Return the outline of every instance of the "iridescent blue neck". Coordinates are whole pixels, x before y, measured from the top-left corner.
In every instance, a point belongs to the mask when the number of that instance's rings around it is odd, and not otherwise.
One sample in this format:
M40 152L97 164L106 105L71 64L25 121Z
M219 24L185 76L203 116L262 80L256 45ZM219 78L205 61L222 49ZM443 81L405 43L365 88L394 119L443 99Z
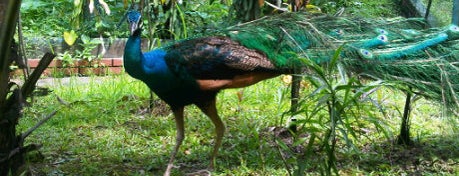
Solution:
M125 69L128 74L135 78L139 78L140 76L144 74L142 67L142 61L144 56L143 55L141 51L141 44L140 31L139 33L135 33L129 37L127 42L126 43L125 47L123 60Z
M144 56L142 62L143 68L146 74L165 75L169 73L169 70L167 65L164 59L166 52L160 49L157 49L152 51L144 53L143 56Z

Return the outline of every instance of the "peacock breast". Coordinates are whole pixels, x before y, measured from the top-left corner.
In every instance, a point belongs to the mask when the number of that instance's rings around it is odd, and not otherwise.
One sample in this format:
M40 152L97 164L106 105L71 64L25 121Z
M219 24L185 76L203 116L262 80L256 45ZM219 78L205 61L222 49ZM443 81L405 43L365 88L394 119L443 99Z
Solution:
M173 75L165 77L162 75L158 75L155 77L151 78L146 82L148 87L159 97L171 106L176 107L188 105L193 103L196 99L200 93L200 91L195 81L185 80L178 78Z

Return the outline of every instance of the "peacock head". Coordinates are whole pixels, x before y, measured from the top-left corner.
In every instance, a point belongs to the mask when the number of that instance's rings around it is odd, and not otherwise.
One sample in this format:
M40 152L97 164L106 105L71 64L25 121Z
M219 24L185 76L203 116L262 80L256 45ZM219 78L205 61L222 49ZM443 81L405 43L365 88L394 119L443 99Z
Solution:
M129 24L129 28L132 35L136 29L142 28L141 27L141 14L137 11L129 11L127 14L127 20Z

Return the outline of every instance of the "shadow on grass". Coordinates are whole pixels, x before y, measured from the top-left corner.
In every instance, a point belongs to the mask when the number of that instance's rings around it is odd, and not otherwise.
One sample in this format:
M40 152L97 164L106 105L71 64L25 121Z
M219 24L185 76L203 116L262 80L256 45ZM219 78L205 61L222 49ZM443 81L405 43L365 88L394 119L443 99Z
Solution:
M454 135L450 136L433 136L416 141L412 146L403 146L395 144L393 141L386 141L379 143L368 144L361 148L361 153L348 158L342 158L342 169L355 171L355 168L366 173L401 173L411 175L440 174L454 174L459 172L459 141L458 139L459 135Z

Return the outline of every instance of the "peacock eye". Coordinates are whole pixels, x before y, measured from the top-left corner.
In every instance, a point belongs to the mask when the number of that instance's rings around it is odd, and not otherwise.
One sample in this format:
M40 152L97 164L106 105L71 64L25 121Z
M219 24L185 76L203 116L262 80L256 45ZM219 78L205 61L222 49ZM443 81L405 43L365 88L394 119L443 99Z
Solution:
M340 29L335 29L331 31L331 34L334 36L340 37L344 34L344 30Z
M387 35L388 33L386 30L382 29L376 29L376 31L378 34Z
M341 35L345 33L344 32L342 29L335 29L335 31L336 33Z
M385 35L380 35L379 34L378 39L385 43L388 42L388 37Z
M456 25L451 25L449 28L450 31L453 32L458 32L459 31L459 27Z
M453 24L449 26L447 31L446 32L447 36L448 34L448 39L450 40L459 39L459 27L456 25Z
M365 49L361 49L360 48L359 53L363 58L368 59L372 59L373 58L373 54L369 51Z

